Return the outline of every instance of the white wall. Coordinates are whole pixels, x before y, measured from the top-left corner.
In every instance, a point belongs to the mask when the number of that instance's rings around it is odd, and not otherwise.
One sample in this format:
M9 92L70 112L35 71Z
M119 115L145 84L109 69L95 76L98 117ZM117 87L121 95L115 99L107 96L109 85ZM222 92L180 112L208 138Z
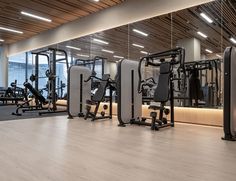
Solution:
M194 6L212 1L213 0L128 0L119 5L106 9L94 14L85 17L63 25L59 27L39 34L31 38L9 45L9 56L19 53L35 49L62 42L68 40L73 39L116 27L127 24L157 16L165 14Z

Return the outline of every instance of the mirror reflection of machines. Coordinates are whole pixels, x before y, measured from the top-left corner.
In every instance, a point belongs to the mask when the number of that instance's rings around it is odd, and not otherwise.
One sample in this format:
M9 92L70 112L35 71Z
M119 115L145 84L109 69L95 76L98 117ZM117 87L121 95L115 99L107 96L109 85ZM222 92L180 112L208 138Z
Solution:
M190 62L186 62L185 64L185 68L188 82L187 85L187 91L185 95L184 94L183 104L184 106L205 107L214 107L221 106L220 101L221 100L220 95L221 97L220 90L220 79L219 75L221 71L220 67L221 61L220 59L212 59L210 60L205 60ZM185 102L188 100L188 103Z

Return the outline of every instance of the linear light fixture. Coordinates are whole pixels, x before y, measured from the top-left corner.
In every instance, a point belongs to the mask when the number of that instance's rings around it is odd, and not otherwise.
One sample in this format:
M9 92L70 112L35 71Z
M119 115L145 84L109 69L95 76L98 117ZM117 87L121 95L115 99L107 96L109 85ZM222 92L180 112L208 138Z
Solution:
M235 44L236 44L236 39L232 37L231 36L230 41Z
M4 42L4 40L2 39L0 39L0 42Z
M209 53L213 53L214 52L208 49L205 49L205 51Z
M139 30L135 29L133 29L133 32L135 32L139 34L144 36L148 36L148 34Z
M144 46L137 44L133 43L132 45L136 47L143 48L144 48Z
M21 14L27 16L37 19L48 22L52 22L52 20L51 20L47 18L46 18L33 14L23 11L21 11Z
M110 44L108 42L95 38L94 37L93 41L104 44L107 44L105 45Z
M140 53L148 55L147 54L149 53L145 51L140 51Z
M222 58L222 56L218 54L216 54L217 57Z
M122 59L125 57L115 55L112 57Z
M89 58L90 56L89 55L81 54L77 54L77 56Z
M101 50L104 52L105 52L109 53L114 54L114 51L103 49Z
M2 30L11 32L20 34L24 34L22 33L24 32L16 30L8 28L2 27L0 27L0 30Z
M76 50L82 50L80 48L71 46L65 46L68 48Z
M199 31L197 33L204 38L207 38L207 35Z
M200 13L201 16L209 23L213 23L213 20L208 16L204 13Z

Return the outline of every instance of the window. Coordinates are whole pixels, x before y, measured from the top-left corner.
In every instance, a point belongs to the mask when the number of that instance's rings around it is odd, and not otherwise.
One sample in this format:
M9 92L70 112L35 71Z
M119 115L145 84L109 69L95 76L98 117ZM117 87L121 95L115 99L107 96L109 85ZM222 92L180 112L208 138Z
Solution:
M8 70L8 84L10 87L10 84L16 80L17 80L17 86L22 87L23 87L23 83L25 82L26 78L26 54L24 53L20 54L18 54L14 56L9 57Z

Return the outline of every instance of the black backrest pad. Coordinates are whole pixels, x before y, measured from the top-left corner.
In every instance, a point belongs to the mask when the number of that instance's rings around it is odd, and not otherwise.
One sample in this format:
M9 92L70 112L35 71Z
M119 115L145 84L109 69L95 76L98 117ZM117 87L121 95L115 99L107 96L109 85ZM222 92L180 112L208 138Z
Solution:
M107 88L110 76L110 74L104 74L102 78L102 82L101 80L99 87L98 85L98 88L93 97L92 100L97 102L102 101L104 97L106 92L106 88Z
M24 85L34 96L34 97L40 101L42 103L46 103L46 99L34 88L33 87L29 82L25 82Z
M155 91L154 96L154 101L157 102L167 102L169 99L169 88L170 80L171 66L169 62L165 62L160 65L160 73L158 83L158 85Z

